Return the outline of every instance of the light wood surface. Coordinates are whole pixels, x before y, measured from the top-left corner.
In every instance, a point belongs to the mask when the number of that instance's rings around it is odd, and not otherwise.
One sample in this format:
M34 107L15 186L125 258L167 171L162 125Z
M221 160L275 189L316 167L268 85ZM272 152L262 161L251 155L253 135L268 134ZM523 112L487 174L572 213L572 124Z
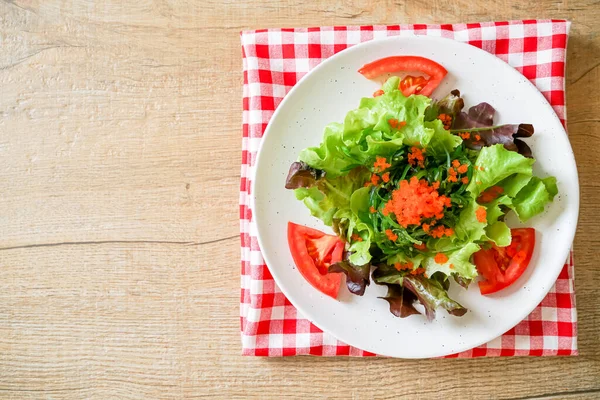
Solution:
M600 225L595 219L600 213L600 118L600 3L596 0L523 2L519 0L393 1L306 1L158 0L126 1L4 0L0 2L0 323L0 398L96 399L255 398L339 398L346 399L401 398L600 399L600 307L599 303ZM241 129L241 52L238 31L249 28L343 24L461 22L546 17L573 20L568 56L567 88L569 129L578 164L582 196L580 221L575 245L580 357L568 357L406 361L400 360L296 357L283 359L244 358L240 356L239 317L239 243L238 202Z

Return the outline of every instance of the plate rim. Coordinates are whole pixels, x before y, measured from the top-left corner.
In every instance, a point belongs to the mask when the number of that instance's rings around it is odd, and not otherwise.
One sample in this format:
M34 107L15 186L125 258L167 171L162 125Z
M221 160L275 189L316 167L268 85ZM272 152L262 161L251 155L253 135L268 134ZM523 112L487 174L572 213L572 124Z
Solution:
M536 86L508 63L495 55L464 42L450 38L435 36L412 34L403 36L399 35L369 40L351 46L335 54L321 62L302 77L285 96L272 115L261 138L257 152L256 160L253 169L254 174L251 186L250 206L253 213L253 219L256 226L256 235L260 250L264 249L261 233L258 214L255 207L257 194L256 185L259 180L256 173L264 160L263 149L271 131L272 123L292 96L309 77L332 63L343 54L352 52L379 42L392 41L420 40L432 42L451 42L460 46L466 46L495 63L502 64L503 68L508 67L515 79L520 79L527 85L534 89L537 97L550 108L552 117L569 144L569 162L572 166L577 189L570 193L575 211L575 220L568 234L570 244L563 253L563 267L557 268L552 281L556 282L571 252L578 221L580 208L580 189L579 178L573 150L565 128L551 105ZM554 283L547 288L543 288L532 307L526 307L519 313L519 318L514 318L517 322L499 334L485 339L475 345L457 346L453 351L441 353L437 355L407 356L391 356L383 354L375 354L379 356L390 357L405 359L419 359L443 357L473 349L501 336L507 331L513 328L526 318L541 302L547 295L554 285ZM352 344L352 340L348 340L323 328L321 324L310 317L311 313L290 297L289 293L280 283L278 275L270 265L271 263L266 254L261 250L261 255L275 282L283 294L304 317L320 329L346 344L364 351L374 352L368 349L360 348ZM565 103L565 116L566 114L566 101Z

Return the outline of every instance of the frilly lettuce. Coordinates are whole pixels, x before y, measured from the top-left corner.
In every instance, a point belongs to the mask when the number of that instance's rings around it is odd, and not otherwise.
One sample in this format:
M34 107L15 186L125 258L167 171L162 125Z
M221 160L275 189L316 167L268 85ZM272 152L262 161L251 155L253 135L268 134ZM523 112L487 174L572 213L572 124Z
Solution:
M314 168L325 171L329 177L336 177L344 174L354 167L365 164L377 156L388 157L404 145L430 146L431 151L442 153L452 150L462 142L459 136L449 134L444 128L440 120L425 121L425 112L432 102L430 98L418 95L405 98L397 88L399 81L397 77L391 77L384 86L385 94L374 98L363 98L358 109L352 110L346 116L343 123L330 123L325 129L322 143L317 147L310 147L301 151L299 159ZM392 130L388 122L391 118L406 122L401 130Z
M521 174L532 177L532 167L534 160L523 156L516 152L507 150L501 144L491 146L482 148L475 162L476 169L470 182L467 189L475 198L486 189L515 174Z
M472 255L486 245L507 246L511 243L511 231L504 221L504 215L512 209L523 222L540 213L558 192L555 178L534 178L532 167L535 160L521 154L530 155L529 148L516 138L531 136L534 128L527 124L492 126L495 111L491 105L483 102L463 113L464 103L457 90L439 102L417 94L406 98L398 88L399 78L391 77L383 86L384 95L362 99L358 108L349 112L341 123L332 123L326 126L321 145L301 150L298 162L292 164L286 184L315 216L334 229L337 235L346 242L344 260L331 266L329 270L345 273L349 291L361 296L369 282L370 269L374 263L373 281L388 286L387 300L393 314L402 317L417 313L412 303L419 302L424 305L428 317L432 318L436 308L440 307L455 315L463 315L467 310L449 298L446 291L451 277L464 287L477 277L477 270L471 261ZM439 194L448 196L453 202L442 218L431 223L452 228L453 233L434 238L419 225L403 226L382 211L397 184L411 175L429 182L439 182ZM395 165L388 168L388 186L364 187L370 179L376 157L384 157ZM451 183L447 175L453 159L468 166L467 184ZM429 164L420 170L406 161L412 146L426 149ZM502 189L499 196L491 200L481 194L495 186ZM448 130L438 116L442 113L452 116L452 129ZM404 269L407 264L413 269L422 268L425 273L415 275ZM440 252L448 257L447 262L437 263L435 257ZM391 126L391 118L405 123L398 130ZM470 132L472 136L464 140L457 134L458 130ZM485 209L485 219L481 218L481 208ZM398 237L391 240L389 230Z
M449 276L455 273L466 279L474 279L477 275L475 265L470 262L471 256L480 249L480 246L472 242L470 242L454 251L446 253L448 261L442 264L438 264L432 256L427 258L420 264L425 268L427 276L431 276L437 272L441 272L447 276Z

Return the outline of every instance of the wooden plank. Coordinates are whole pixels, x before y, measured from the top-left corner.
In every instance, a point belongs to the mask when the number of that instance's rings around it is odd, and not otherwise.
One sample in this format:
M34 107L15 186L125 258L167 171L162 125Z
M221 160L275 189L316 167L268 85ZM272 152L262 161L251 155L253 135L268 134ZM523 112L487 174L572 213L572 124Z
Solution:
M586 353L583 357L515 358L460 360L423 360L365 359L301 357L284 359L245 358L240 357L238 291L237 238L222 242L198 246L166 244L119 244L75 245L7 250L0 252L3 274L0 291L0 390L21 395L32 389L53 395L101 397L112 390L124 398L166 398L184 396L227 394L228 398L277 397L282 385L299 397L334 394L338 397L379 398L399 393L407 398L426 397L494 396L501 385L512 382L502 390L502 398L513 398L525 395L600 389L598 351L591 341L598 342L596 323L600 318L591 281L580 286L580 313L595 324L582 324L580 333ZM356 376L377 377L377 383L366 380L364 385L356 386ZM215 254L220 254L223 261L215 263Z
M254 2L172 0L151 2L18 0L0 2L0 180L4 189L0 195L0 398L19 398L280 398L283 392L297 398L555 398L597 398L600 390L600 308L597 301L596 267L600 261L600 226L594 222L599 210L600 185L597 181L600 149L599 87L600 9L595 0L568 2L545 0L524 4L518 1L481 2L474 0L415 2L411 1L307 2L258 0ZM581 217L575 245L580 357L522 358L406 361L402 360L295 357L282 360L240 357L238 200L241 123L241 58L239 30L259 27L483 21L534 17L572 19L567 80L569 131L578 163L581 186Z

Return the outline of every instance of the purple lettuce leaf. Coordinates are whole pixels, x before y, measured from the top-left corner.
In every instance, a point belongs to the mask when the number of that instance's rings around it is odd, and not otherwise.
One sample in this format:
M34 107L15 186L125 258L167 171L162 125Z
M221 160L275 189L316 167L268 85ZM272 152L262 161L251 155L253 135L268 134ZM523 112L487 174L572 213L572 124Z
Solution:
M527 157L532 157L532 152L528 145L523 141L515 138L530 137L534 132L534 127L530 124L509 124L493 126L493 119L495 115L495 110L489 103L484 102L472 107L466 112L462 112L456 116L452 125L451 132L457 134L469 134L469 138L463 139L467 147L474 150L478 150L485 146L491 146L497 144L502 144L508 150L517 152Z
M286 189L308 188L314 186L317 182L317 181L325 176L325 171L315 169L302 162L295 162L291 164L285 184Z
M454 274L452 275L456 283L458 284L465 289L469 289L468 288L472 281L472 279L468 279L464 278L457 274Z
M413 275L405 271L398 271L392 266L381 264L373 271L372 277L375 283L388 286L388 292L386 297L382 297L390 304L390 312L395 315L403 318L418 313L413 304L417 301L424 306L427 318L431 321L434 317L436 308L445 308L451 315L462 316L468 311L459 304L448 297L447 290L449 282L446 278L436 274L430 278L427 278L422 275Z
M516 145L517 149L516 151L524 156L529 158L533 158L533 156L531 148L523 141L518 139L514 139L514 144Z
M469 133L469 138L463 139L466 146L471 149L478 150L485 146L491 146L497 144L503 144L507 150L518 152L527 157L531 157L531 150L527 144L515 137L526 137L533 135L533 126L529 124L507 124L505 125L494 126L488 127L457 130L452 130L453 133L460 134Z
M403 286L391 284L387 285L388 289L386 296L380 298L387 301L389 305L390 311L394 316L404 318L416 314L420 314L418 310L415 309L414 304L417 300L416 296L408 290L405 290Z
M483 127L488 127L493 125L493 119L496 111L491 105L485 102L479 104L470 108L467 113L462 112L457 115L453 122L452 129L463 129Z
M453 120L462 110L464 106L464 100L460 96L459 90L455 89L450 92L447 96L442 99L438 101L433 101L430 106L426 109L425 114L425 121L431 121L437 119L440 114L445 114L451 116Z
M403 284L404 288L410 291L414 294L425 309L427 318L432 321L435 316L435 310L438 308L445 308L450 315L460 316L464 315L468 310L461 305L449 298L447 293L439 282L435 280L426 278L421 275L406 275L403 280Z
M359 266L353 264L348 260L346 259L328 266L328 272L340 272L346 274L346 284L349 291L354 294L359 296L363 296L366 288L370 283L370 270L371 264L369 263Z

